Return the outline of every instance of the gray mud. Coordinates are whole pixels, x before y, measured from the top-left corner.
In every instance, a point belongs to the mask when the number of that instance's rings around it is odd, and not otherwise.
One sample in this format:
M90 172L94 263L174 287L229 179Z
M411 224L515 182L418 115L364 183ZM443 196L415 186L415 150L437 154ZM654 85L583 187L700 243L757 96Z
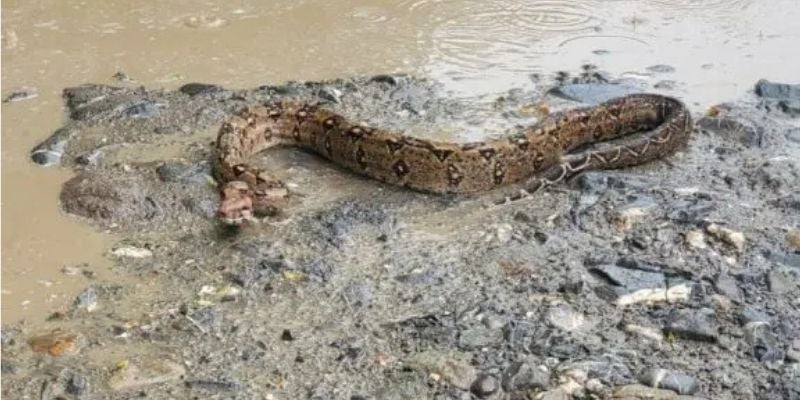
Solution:
M708 110L695 110L696 128L688 148L669 159L626 170L587 172L567 184L503 206L486 206L491 195L460 199L417 194L354 176L312 155L292 149L279 149L256 158L288 183L296 195L284 213L238 231L220 226L213 216L218 199L209 165L216 128L227 116L246 105L289 97L324 103L356 121L438 139L468 140L535 122L538 113L594 103L615 94L656 90L637 82L619 82L596 72L586 71L575 79L563 75L534 89L514 90L499 98L451 99L434 83L402 75L265 86L251 90L231 90L212 85L189 84L176 91L88 85L66 89L67 123L31 153L34 163L72 167L77 175L65 184L60 197L64 211L123 238L109 253L117 272L142 284L95 283L82 293L71 310L52 315L44 331L23 325L3 327L3 394L8 398L109 398L437 399L622 398L800 399L800 125L789 110L798 102L791 90L760 88L778 98L754 94ZM78 335L72 348L50 348L56 355L34 352L29 340L57 328Z

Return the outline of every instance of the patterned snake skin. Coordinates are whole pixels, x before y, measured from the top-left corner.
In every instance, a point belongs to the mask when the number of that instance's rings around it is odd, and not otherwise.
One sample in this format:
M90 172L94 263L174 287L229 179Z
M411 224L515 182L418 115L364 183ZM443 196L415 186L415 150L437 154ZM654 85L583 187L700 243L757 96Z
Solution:
M575 109L549 116L539 123L514 134L490 141L461 144L418 139L374 128L352 124L343 117L316 105L286 101L246 108L224 123L219 132L216 148L215 174L220 186L222 202L217 213L223 222L236 225L252 218L254 214L272 212L286 206L290 193L283 183L268 173L252 167L247 161L251 156L275 145L296 146L310 150L352 171L388 183L430 193L471 193L490 190L512 183L524 183L523 189L510 197L518 197L566 179L581 171L618 168L640 164L672 154L687 143L692 127L690 114L681 102L672 98L650 94L635 94L611 100L593 107ZM632 136L623 144L601 143L624 136ZM591 143L588 150L577 151Z

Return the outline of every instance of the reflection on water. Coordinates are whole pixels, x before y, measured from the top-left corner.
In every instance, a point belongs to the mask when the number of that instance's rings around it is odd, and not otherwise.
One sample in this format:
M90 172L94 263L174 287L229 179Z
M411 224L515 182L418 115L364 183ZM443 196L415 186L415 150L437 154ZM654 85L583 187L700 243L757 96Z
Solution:
M61 88L87 82L172 88L188 81L207 81L231 87L250 87L270 81L323 79L349 75L403 72L431 77L442 82L454 95L480 95L503 92L514 87L531 88L530 73L551 76L558 70L575 70L587 62L618 76L632 76L654 83L665 78L679 83L671 93L686 99L697 109L742 95L759 78L797 82L800 69L800 52L787 50L797 48L800 5L797 0L594 0L572 1L546 0L276 0L204 1L178 0L158 3L158 7L125 1L83 2L9 0L2 3L3 41L2 68L3 95L16 88L35 87L40 96L30 100L2 105L3 316L10 321L24 316L38 322L50 310L65 306L87 282L59 273L62 266L87 261L100 273L105 265L100 254L117 238L92 230L82 222L61 214L56 203L59 184L69 177L69 171L39 169L28 162L28 150L62 124ZM646 67L662 63L676 68L672 74L647 73ZM134 81L120 83L110 77L121 70Z

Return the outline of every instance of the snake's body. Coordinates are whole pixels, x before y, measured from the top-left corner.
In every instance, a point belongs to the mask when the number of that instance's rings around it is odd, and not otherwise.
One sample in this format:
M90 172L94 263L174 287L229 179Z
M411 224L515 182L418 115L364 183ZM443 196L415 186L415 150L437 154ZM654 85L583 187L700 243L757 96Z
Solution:
M681 102L672 98L650 94L636 94L611 100L593 107L575 109L551 115L536 125L494 140L461 144L419 139L379 129L354 124L331 111L315 105L286 101L246 108L222 125L217 142L216 176L220 184L222 200L218 215L226 222L237 223L252 217L253 212L264 212L284 206L289 193L281 181L249 164L250 156L277 145L298 146L312 151L352 171L391 184L431 193L471 193L491 190L512 183L524 182L529 193L585 170L619 168L643 163L672 154L687 143L692 127L690 114ZM576 152L579 147L642 132L621 144L600 143L592 149Z

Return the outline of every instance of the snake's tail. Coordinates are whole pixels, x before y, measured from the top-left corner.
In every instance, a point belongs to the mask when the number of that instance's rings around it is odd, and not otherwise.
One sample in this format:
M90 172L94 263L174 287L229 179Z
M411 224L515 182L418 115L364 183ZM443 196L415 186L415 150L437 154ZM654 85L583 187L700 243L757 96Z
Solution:
M563 182L584 171L607 169L614 169L643 164L658 159L675 152L687 143L691 132L692 123L690 114L678 101L669 99L676 104L673 110L664 110L663 122L654 129L645 132L627 140L625 144L614 144L602 143L593 145L590 149L562 156L560 163L536 174L512 191L506 191L493 203L502 204L524 198L548 186Z

